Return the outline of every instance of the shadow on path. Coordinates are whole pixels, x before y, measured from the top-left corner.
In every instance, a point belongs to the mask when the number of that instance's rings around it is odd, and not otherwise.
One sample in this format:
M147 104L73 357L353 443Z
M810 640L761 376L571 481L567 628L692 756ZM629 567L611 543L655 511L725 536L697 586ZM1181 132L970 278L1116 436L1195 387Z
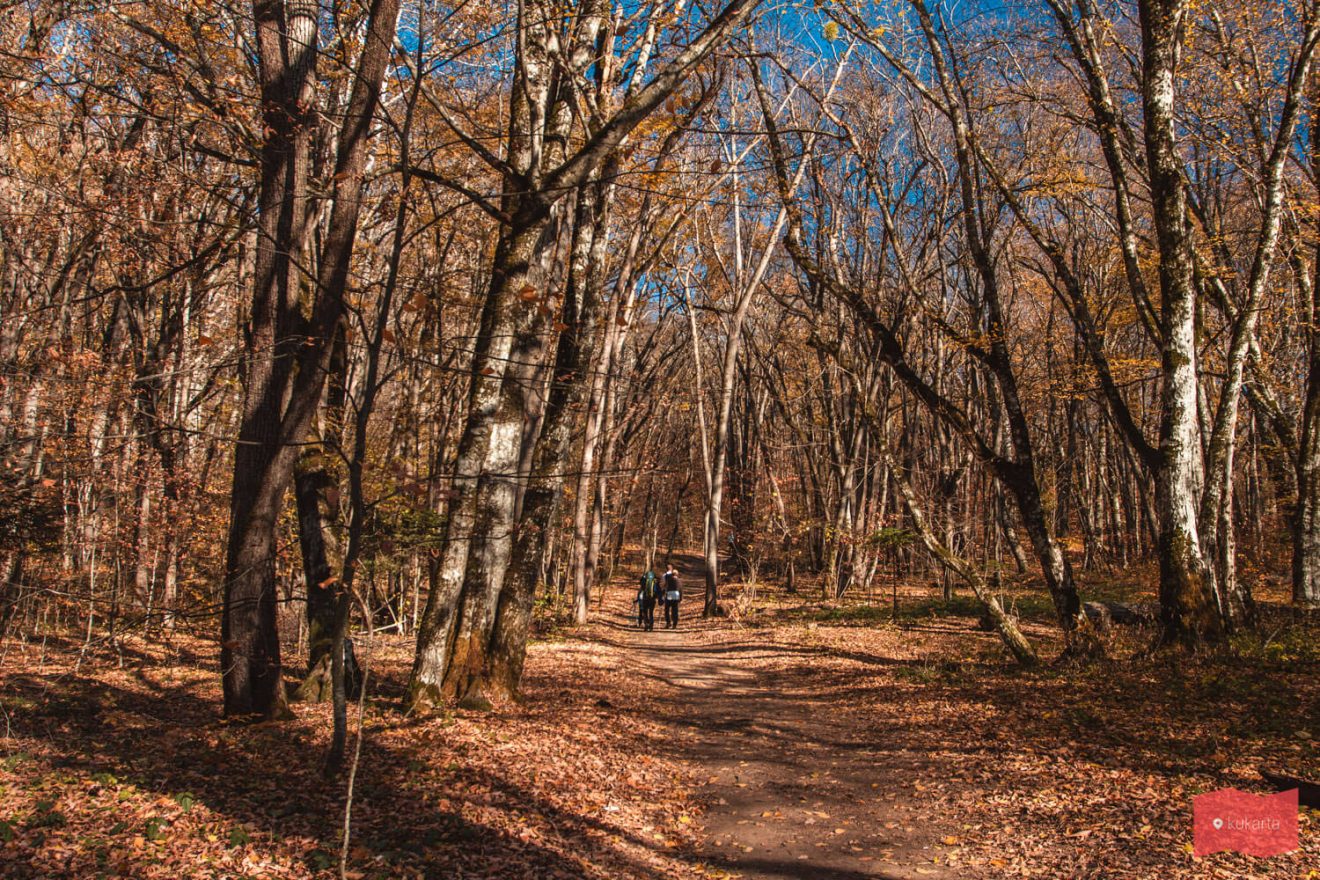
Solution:
M621 654L620 661L665 685L648 713L670 730L661 751L693 767L705 783L699 793L705 804L706 847L692 855L693 861L750 880L859 880L863 878L972 877L967 868L944 865L938 841L951 832L932 823L911 795L929 765L922 751L882 742L883 732L858 723L856 716L842 710L863 694L839 667L851 662L874 666L902 665L902 661L843 653L820 647L779 645L720 623L687 617L678 630L640 631L630 623L630 594L603 609L614 617L598 620L594 642ZM699 593L703 573L694 557L681 559L687 596Z

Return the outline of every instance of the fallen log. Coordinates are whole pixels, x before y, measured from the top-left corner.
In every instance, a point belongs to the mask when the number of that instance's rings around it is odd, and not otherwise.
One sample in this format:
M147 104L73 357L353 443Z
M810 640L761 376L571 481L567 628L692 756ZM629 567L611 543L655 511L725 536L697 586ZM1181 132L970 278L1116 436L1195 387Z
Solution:
M1298 790L1299 805L1314 808L1320 809L1320 783L1304 780L1299 778L1273 772L1264 768L1258 768L1259 774L1279 791Z
M1116 602L1087 602L1082 606L1085 613L1099 631L1106 631L1114 625L1129 626L1153 625L1157 618L1157 611L1155 607L1145 603L1135 604Z

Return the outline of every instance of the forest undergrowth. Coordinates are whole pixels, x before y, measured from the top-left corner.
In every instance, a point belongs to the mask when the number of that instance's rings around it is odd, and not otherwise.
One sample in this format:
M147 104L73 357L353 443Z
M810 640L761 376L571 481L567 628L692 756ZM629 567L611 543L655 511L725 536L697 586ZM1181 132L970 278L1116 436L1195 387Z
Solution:
M1108 634L1111 661L1085 667L1056 664L1027 672L1010 665L995 635L979 631L974 607L958 599L943 601L931 583L901 585L896 619L888 586L872 597L836 602L766 590L737 602L744 585L728 588L733 617L685 623L671 649L719 657L718 668L776 685L778 695L851 730L875 768L869 797L903 801L931 823L918 851L850 846L865 876L1212 877L1313 878L1320 867L1317 815L1302 810L1300 851L1266 860L1225 853L1195 860L1191 854L1191 798L1226 785L1264 793L1259 767L1312 776L1320 765L1320 662L1316 626L1296 621L1279 596L1262 591L1265 624L1221 652L1192 657L1148 651L1149 630L1117 627ZM530 652L523 702L486 713L453 711L420 721L399 711L411 655L409 640L382 633L358 647L371 671L346 877L578 878L741 877L737 864L711 858L706 818L718 807L687 743L704 720L661 670L639 663L626 638L629 588L617 583L590 626L570 629L548 622ZM177 632L85 644L71 635L6 642L0 660L3 755L0 765L0 875L7 877L331 877L337 874L345 784L320 773L330 729L328 706L295 705L296 720L252 725L222 721L214 643ZM805 799L767 804L755 824L771 837L819 814ZM1024 629L1049 655L1054 637L1047 610L1021 590ZM820 766L819 786L830 786L831 749L817 742Z

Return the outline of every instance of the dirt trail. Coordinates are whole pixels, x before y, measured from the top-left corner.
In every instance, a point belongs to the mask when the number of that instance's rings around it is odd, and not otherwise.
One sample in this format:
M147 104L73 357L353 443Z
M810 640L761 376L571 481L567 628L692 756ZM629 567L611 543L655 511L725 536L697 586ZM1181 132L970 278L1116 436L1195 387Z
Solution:
M708 808L703 817L708 845L693 856L697 862L749 880L832 880L972 876L966 867L944 865L937 842L952 832L912 801L913 786L924 778L922 757L907 750L887 748L882 730L868 728L840 702L847 692L837 687L822 687L820 651L770 643L750 630L698 620L700 600L684 599L685 618L678 630L640 631L629 625L627 606L607 610L601 640L619 651L619 662L643 669L662 684L651 710L671 731L663 750L691 766L706 783L698 793ZM694 558L683 573L688 597L698 594L702 576Z

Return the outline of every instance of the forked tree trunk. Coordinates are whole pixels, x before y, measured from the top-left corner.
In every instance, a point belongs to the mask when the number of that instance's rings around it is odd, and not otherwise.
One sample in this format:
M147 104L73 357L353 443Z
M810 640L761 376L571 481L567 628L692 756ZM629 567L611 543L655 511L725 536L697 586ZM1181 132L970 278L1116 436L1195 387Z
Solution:
M277 620L275 554L275 530L293 458L281 430L296 343L292 336L296 305L289 283L292 272L290 254L302 254L302 241L295 237L303 222L295 217L298 194L305 192L306 161L297 161L310 130L309 108L305 103L314 76L318 9L311 1L253 0L265 135L260 156L258 225L247 355L243 367L246 393L236 449L225 572L221 651L225 714L274 716L285 712Z
M507 700L516 697L522 674L534 600L543 558L563 490L564 478L562 465L568 458L577 411L586 399L591 365L599 337L595 330L600 313L602 271L609 221L609 199L595 179L578 192L568 278L560 318L563 327L555 354L551 390L544 409L543 431L534 448L533 463L504 586L498 602L491 638L487 694Z
M340 134L333 179L333 204L309 319L302 318L290 288L296 270L289 257L302 253L307 185L306 139L310 134L319 5L315 0L254 0L266 135L262 150L259 224L245 405L237 448L226 565L225 610L222 626L222 667L226 715L258 714L269 717L287 711L281 678L275 583L275 530L284 494L292 478L297 452L318 407L329 370L334 337L341 320L361 205L367 141L392 48L399 0L374 0L351 97Z
M573 37L563 46L557 29L562 19L545 1L520 4L517 26L519 38L510 101L506 157L494 162L505 169L505 194L498 212L502 223L473 364L472 383L438 580L424 612L407 698L410 709L426 711L457 690L470 692L488 672L486 639L510 560L517 469L527 400L521 389L505 381L515 342L522 348L540 345L535 301L545 294L528 275L544 258L543 234L551 221L551 208L565 193L578 190L636 127L683 84L696 66L750 13L757 0L732 0L673 60L607 118L593 119L591 136L577 153L565 157L575 91L557 79L563 64L574 77L596 64L601 81L609 83L612 52L599 56L598 36L609 20L608 4L592 2L573 23ZM460 599L482 605L460 615Z
M473 709L489 706L484 683L489 672L488 650L499 601L511 559L515 509L518 499L518 476L532 375L542 356L543 336L525 326L535 322L535 305L519 300L513 307L523 314L510 313L505 330L516 338L493 417L483 473L476 487L474 530L455 617L450 656L441 686L441 696ZM524 285L544 284L544 267L538 264L536 274L522 273ZM548 217L541 231L551 227Z
M426 712L442 704L445 694L443 689L455 644L455 631L472 543L481 516L489 523L493 510L478 511L479 488L492 441L501 400L501 382L512 354L514 310L522 305L518 294L527 282L527 273L548 217L548 212L521 216L512 230L500 240L492 270L492 289L487 298L473 363L472 390L468 403L468 416L460 442L441 559L419 626L417 651L409 684L407 702L410 710ZM497 438L516 460L520 437Z

